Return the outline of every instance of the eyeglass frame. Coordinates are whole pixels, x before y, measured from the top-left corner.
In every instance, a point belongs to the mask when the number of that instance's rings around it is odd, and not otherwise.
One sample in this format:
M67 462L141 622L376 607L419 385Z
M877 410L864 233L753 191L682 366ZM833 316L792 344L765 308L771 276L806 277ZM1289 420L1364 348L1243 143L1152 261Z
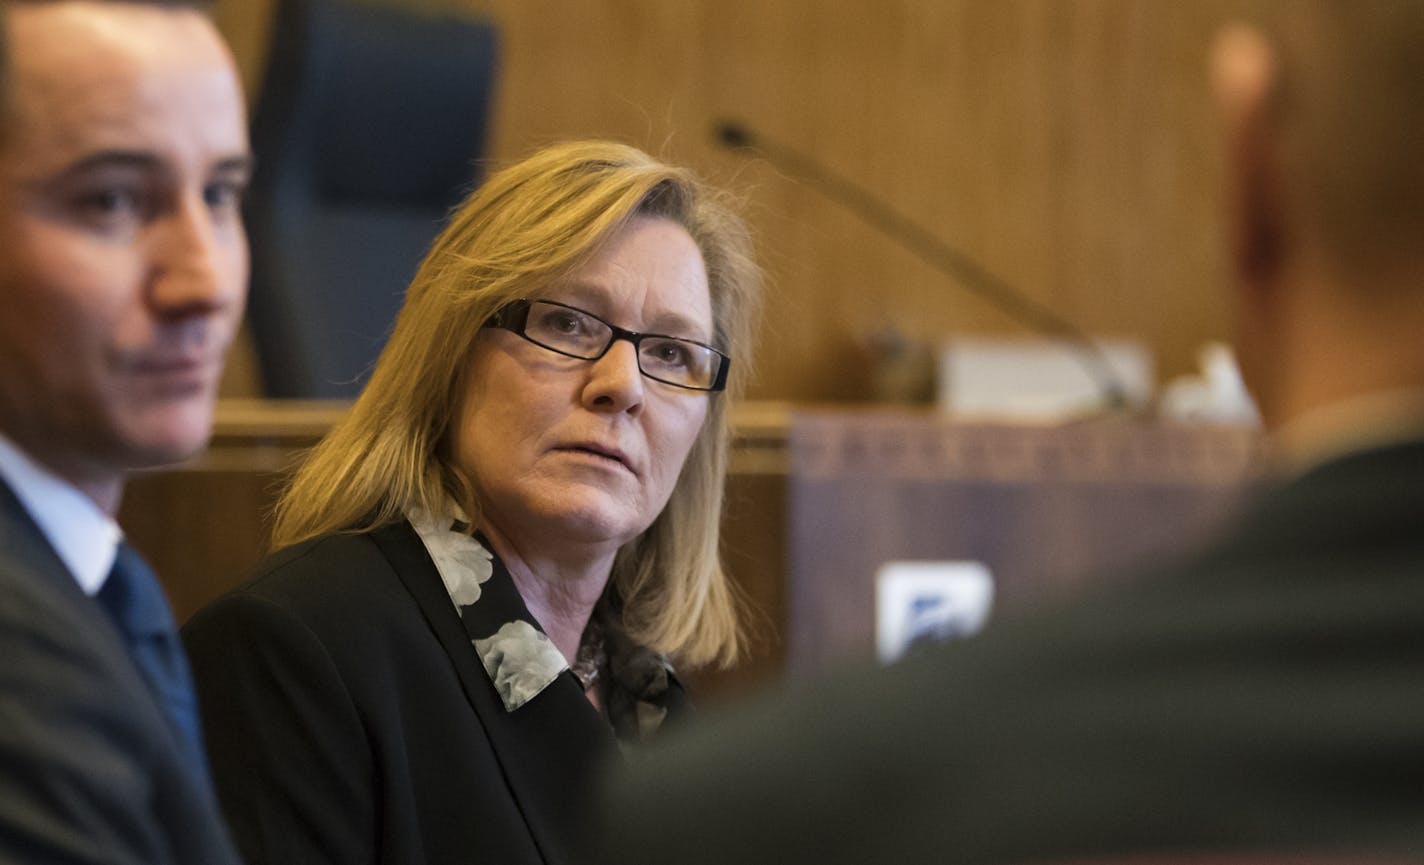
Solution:
M487 328L507 330L541 348L563 356L581 360L596 361L602 358L618 340L626 340L633 344L638 368L641 375L667 385L696 392L715 393L725 389L732 358L718 349L699 341L667 334L635 332L618 326L584 309L560 302L539 298L520 298L504 305L494 312L483 326ZM591 356L577 355L548 345L529 336L526 331L529 309L535 302L560 307L587 316L610 329L610 339L597 354ZM704 348L722 359L715 378L709 386L701 387L665 380L644 370L640 348L642 340L651 338L673 340Z

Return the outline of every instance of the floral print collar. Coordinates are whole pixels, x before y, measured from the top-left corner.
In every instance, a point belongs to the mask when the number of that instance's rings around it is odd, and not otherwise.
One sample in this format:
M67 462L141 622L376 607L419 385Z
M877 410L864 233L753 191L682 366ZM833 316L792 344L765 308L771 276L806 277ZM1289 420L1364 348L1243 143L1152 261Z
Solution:
M432 559L484 667L508 712L514 712L538 695L570 668L564 657L538 626L523 603L508 573L482 540L463 531L464 515L452 506L452 513L440 517L418 507L406 515Z

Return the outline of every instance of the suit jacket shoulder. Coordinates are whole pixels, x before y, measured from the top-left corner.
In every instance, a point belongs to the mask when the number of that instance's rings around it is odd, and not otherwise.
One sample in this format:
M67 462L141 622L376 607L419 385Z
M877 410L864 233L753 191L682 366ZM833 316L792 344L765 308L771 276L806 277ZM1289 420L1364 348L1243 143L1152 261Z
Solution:
M0 860L9 863L160 863L236 861L207 782L184 761L165 716L127 655L127 648L107 618L81 590L7 488L0 488L0 659L0 825Z
M614 781L603 807L609 863L911 862L1004 863L1191 850L1348 850L1411 855L1424 853L1424 771L1413 756L1424 747L1424 697L1416 686L1424 663L1424 442L1348 456L1263 493L1229 532L1197 554L1149 570L1061 607L1001 618L980 636L891 667L850 672L774 696L660 749Z

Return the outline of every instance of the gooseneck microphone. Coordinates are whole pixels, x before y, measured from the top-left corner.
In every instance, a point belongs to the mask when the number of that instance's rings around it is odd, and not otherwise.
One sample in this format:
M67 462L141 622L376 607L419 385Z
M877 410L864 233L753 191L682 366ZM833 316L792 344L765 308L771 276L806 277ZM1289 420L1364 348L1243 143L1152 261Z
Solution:
M919 225L899 213L864 188L795 149L754 133L738 122L722 121L713 126L717 142L731 149L755 152L794 178L802 180L820 194L836 202L923 261L1019 323L1068 347L1101 391L1106 409L1123 410L1128 404L1126 388L1100 348L1080 328L993 275L966 254L946 244Z

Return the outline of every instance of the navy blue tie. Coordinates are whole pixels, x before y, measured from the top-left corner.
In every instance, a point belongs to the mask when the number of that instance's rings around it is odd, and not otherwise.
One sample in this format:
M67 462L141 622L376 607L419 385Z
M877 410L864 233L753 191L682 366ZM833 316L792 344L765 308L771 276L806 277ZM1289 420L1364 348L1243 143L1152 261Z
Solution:
M116 623L128 643L130 655L173 724L182 745L195 769L206 776L207 768L195 697L187 662L165 597L156 576L139 554L126 543L120 543L113 568L97 596L98 601Z

